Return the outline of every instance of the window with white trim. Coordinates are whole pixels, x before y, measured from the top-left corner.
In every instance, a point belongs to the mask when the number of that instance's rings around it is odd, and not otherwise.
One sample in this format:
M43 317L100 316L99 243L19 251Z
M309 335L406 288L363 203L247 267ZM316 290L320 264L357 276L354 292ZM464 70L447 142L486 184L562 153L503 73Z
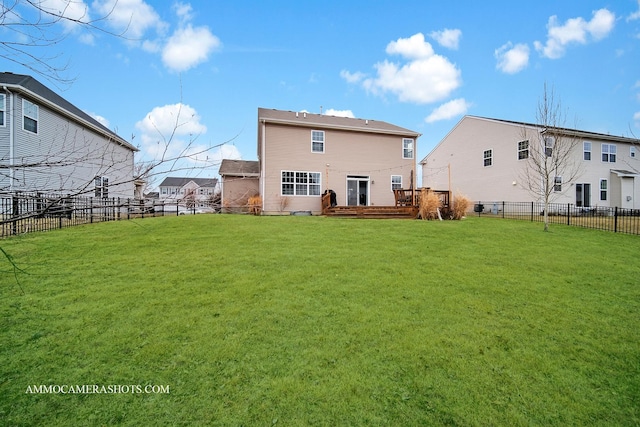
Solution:
M544 149L546 157L552 157L553 153L553 150L555 142L555 138L551 137L544 137Z
M22 106L23 120L23 130L27 131L38 134L39 108L37 105L23 98Z
M484 167L492 166L492 149L488 149L490 150L484 150L483 155L483 161Z
M281 176L281 192L283 196L289 195L296 196L320 196L321 181L320 183L321 176L320 172L282 171Z
M603 142L602 147L602 162L609 162L613 163L617 161L616 160L617 148L615 144L604 144Z
M523 141L519 141L517 144L518 156L518 160L528 159L529 155L529 143L528 139Z
M391 189L392 191L396 189L402 189L402 175L391 175Z
M630 149L630 157L632 158L636 158L636 148L635 146L631 146Z
M554 182L553 191L556 192L561 192L562 190L562 177L560 176L555 176L554 178Z
M608 182L607 179L600 179L600 200L602 201L606 201L607 199L608 186Z
M95 197L102 198L108 198L108 189L109 181L108 177L102 176L96 176L94 180L95 190Z
M6 102L6 95L4 94L0 94L0 126L4 126L5 124L5 114L6 106L5 108Z
M313 130L311 132L311 151L315 153L324 153L325 149L325 131Z
M591 142L585 142L587 141L583 142L583 158L584 160L589 161L591 160L591 156L592 146Z
M403 138L403 158L406 159L413 159L414 157L414 139L408 138Z

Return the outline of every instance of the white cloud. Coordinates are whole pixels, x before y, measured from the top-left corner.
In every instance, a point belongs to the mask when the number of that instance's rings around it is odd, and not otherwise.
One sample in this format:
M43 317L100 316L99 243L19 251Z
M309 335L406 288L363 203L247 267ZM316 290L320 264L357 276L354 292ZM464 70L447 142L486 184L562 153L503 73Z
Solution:
M90 116L96 120L101 124L107 128L110 128L110 122L104 117L97 114L91 112L87 112Z
M462 36L461 30L457 29L446 29L441 31L435 31L430 33L429 36L434 39L442 46L450 49L457 50L459 46L459 42Z
M171 157L183 157L202 150L203 148L194 144L198 137L207 132L207 127L200 122L201 118L195 109L186 104L178 103L154 108L144 119L137 122L135 126L141 133L140 138L142 145L141 149L154 160Z
M385 60L374 65L377 72L376 77L367 77L361 72L352 73L343 70L340 75L351 83L360 83L367 91L376 95L382 95L389 93L396 95L400 101L422 104L436 102L447 97L461 85L461 71L445 57L435 54L431 45L425 41L423 33L418 33L408 38L401 38L388 44L386 50L387 54L397 54L408 60L407 62L392 62Z
M471 104L462 98L452 100L441 105L435 109L433 111L425 120L427 123L431 123L442 120L446 120L466 113Z
M344 117L351 118L356 118L351 110L343 110L327 109L325 113L323 114L330 116Z
M339 75L349 83L357 83L363 80L366 76L365 74L360 72L350 73L350 72L346 70L342 70Z
M627 17L626 20L627 22L635 20L640 19L640 0L638 0L638 11L634 12Z
M178 29L168 40L162 51L162 59L164 64L173 71L180 72L185 71L207 60L210 53L221 46L220 40L209 31L208 27L192 27L189 23L186 27Z
M154 28L161 33L167 28L167 24L163 22L155 10L149 5L142 0L95 0L92 6L99 12L100 16L106 17L106 22L117 31L122 31L125 38L131 41L140 41L146 32L150 29Z
M510 74L514 74L522 70L528 66L530 50L529 46L525 44L521 44L513 45L510 41L499 48L495 50L494 54L497 60L496 68L505 73Z
M601 9L593 12L593 16L590 21L586 21L581 17L568 19L564 24L559 25L557 16L550 16L547 26L548 30L546 45L538 41L534 42L535 48L544 56L551 59L556 59L562 57L565 53L566 47L571 44L586 44L591 40L596 41L600 40L608 35L613 29L615 22L615 14L605 9Z

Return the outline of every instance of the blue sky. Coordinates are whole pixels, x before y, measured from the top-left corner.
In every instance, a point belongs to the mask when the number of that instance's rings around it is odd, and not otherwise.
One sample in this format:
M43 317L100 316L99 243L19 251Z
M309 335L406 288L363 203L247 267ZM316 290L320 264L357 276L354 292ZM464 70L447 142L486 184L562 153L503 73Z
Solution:
M640 137L640 0L488 1L337 1L311 2L289 1L198 1L182 2L127 0L76 1L64 12L82 19L99 17L113 11L98 25L123 37L57 24L65 39L46 50L57 64L69 63L64 76L76 79L70 86L57 87L39 76L35 76L80 108L99 118L121 136L140 148L139 159L151 159L171 134L178 112L180 124L170 144L176 153L192 140L197 148L215 147L205 157L209 167L190 174L205 177L216 176L220 157L256 160L257 107L342 115L385 121L420 132L417 161L421 160L465 114L532 122L545 83L554 89L568 115L567 126L597 132ZM31 74L28 69L2 58L3 71ZM50 7L59 7L63 0L46 0Z

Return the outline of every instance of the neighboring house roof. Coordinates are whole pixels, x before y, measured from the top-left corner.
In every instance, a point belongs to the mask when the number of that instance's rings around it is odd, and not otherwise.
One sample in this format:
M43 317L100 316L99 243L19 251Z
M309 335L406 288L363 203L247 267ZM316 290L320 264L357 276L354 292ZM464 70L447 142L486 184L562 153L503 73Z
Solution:
M543 129L543 126L539 124L491 118L469 115L465 115L440 142L439 145L466 119L473 119L494 122L511 124L517 126L539 128L543 134L547 132L551 133L562 134L571 137L612 142L616 142L634 144L638 144L639 140L636 138L630 138L622 136L618 136L587 131L562 127ZM430 153L419 163L423 164Z
M215 187L218 181L217 178L200 178L178 177L166 177L159 186L162 187L182 187L190 182L194 182L196 184L201 187Z
M297 112L260 108L258 110L258 119L260 123L274 123L314 128L314 127L365 132L378 133L397 135L417 138L422 134L386 122L374 120L333 116L303 112Z
M241 176L259 176L259 162L257 161L234 160L228 159L223 159L219 169L219 174L222 176L226 175Z
M2 89L20 93L41 103L67 117L81 123L99 133L113 140L119 144L133 151L140 151L129 143L95 119L66 100L42 84L33 77L26 75L16 74L8 72L0 72L0 85Z

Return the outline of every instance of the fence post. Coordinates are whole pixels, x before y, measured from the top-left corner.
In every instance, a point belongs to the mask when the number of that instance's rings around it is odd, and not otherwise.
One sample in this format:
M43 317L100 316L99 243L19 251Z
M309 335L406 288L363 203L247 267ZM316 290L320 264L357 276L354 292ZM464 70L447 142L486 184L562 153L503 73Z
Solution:
M535 221L534 220L534 203L532 200L531 205L531 222Z
M12 223L12 233L13 235L17 235L17 219L19 215L19 199L17 193L13 195L12 200L12 215L15 220Z
M90 197L89 200L89 209L90 223L93 223L93 197Z
M614 232L617 232L618 220L618 207L616 206L614 210Z
M570 208L571 204L569 203L567 203L567 225L570 225L570 221L571 215Z
M505 216L505 201L503 201L502 204L502 217L504 220Z

